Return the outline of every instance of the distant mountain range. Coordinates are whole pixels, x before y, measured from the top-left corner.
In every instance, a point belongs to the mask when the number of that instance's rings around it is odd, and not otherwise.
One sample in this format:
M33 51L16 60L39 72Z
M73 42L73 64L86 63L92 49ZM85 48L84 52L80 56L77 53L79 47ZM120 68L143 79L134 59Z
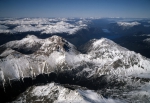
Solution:
M130 18L95 18L97 19L91 18L1 18L0 21L0 45L1 45L10 41L23 39L25 37L29 34L32 34L37 36L37 37L45 39L53 35L57 35L62 37L73 44L77 47L81 46L82 45L92 39L96 38L97 39L101 39L99 38L104 37L110 39L123 46L138 53L140 53L145 56L150 58L150 56L147 52L146 54L145 51L150 51L147 44L144 44L144 46L137 47L136 45L142 44L144 39L148 38L145 36L139 38L134 36L134 35L138 35L149 34L150 32L150 26L149 19L140 19L134 18L136 19ZM132 42L136 41L136 43ZM130 43L131 46L129 46ZM136 47L138 48L133 48Z

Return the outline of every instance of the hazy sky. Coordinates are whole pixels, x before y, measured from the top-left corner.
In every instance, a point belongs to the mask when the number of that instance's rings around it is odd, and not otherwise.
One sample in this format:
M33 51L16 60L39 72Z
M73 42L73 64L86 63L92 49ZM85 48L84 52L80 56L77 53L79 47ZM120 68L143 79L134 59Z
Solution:
M0 17L130 17L135 18L133 17L140 18L150 18L150 0L0 0Z

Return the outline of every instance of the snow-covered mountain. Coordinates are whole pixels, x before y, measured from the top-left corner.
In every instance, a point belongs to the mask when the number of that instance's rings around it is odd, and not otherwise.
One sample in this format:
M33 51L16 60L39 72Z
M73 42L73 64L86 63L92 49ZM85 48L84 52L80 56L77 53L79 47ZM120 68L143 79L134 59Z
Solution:
M82 65L87 63L87 67L82 69L85 70L88 68L88 71L93 72L88 74L91 76L95 74L99 74L99 76L105 74L117 75L126 76L138 75L144 73L149 73L150 69L149 63L150 65L150 60L132 51L130 51L118 45L112 41L105 38L103 38L99 40L92 40L83 47L83 50L86 51L86 54L83 54L76 50L76 47L62 38L57 36L53 36L49 38L45 39L39 39L36 37L32 35L33 36L28 36L22 40L9 42L1 46L3 47L10 48L12 48L11 49L7 49L1 53L1 57L3 57L4 61L2 59L1 64L1 70L6 74L5 72L12 70L20 70L20 72L16 72L17 76L22 78L21 74L19 73L26 73L21 70L32 69L33 69L32 65L31 67L29 65L34 64L32 61L36 62L36 61L40 63L35 63L37 66L33 68L37 71L38 70L37 68L41 69L40 66L42 65L37 65L41 63L45 66L45 63L49 66L55 67L59 65L64 63L69 66L68 69L73 69L77 68ZM25 55L18 52L21 56L16 55L13 51L12 49L18 48L33 49L38 46L36 45L39 44L37 50L33 53L29 55ZM19 63L18 64L17 66L15 62L21 60L19 59L24 59L28 61L29 62L24 62L24 65L23 65ZM6 71L4 63L8 64L5 66L11 65L10 68L6 67L8 68L6 69L11 69ZM88 63L92 64L92 66L88 66ZM7 74L6 78L8 78L10 74ZM19 67L24 66L24 69ZM38 75L40 73L39 70ZM35 74L37 73L36 71Z
M36 50L33 54L29 55L25 55L26 58L33 59L36 61L42 61L51 66L53 65L54 67L61 64L66 63L69 67L70 65L70 69L77 68L83 63L81 62L90 63L93 65L90 67L88 67L89 71L93 72L94 74L89 73L91 74L89 75L99 74L99 76L104 74L119 75L125 76L128 75L138 75L144 73L146 73L150 71L149 60L139 54L134 53L136 52L130 51L118 45L112 41L105 38L103 38L99 40L93 40L88 43L83 47L84 51L86 51L86 54L82 54L78 51L76 49L73 45L60 37L56 36L53 36L44 40L45 39L39 39L36 37L32 35L33 36L28 36L22 40L9 42L3 45L2 46L14 49L15 48L23 48L31 50L36 48ZM19 65L14 68L18 70ZM13 65L13 63L15 61L11 61ZM4 51L2 54L6 53ZM8 55L5 59L9 57ZM31 67L26 67L29 68L33 68ZM4 64L3 62L0 64ZM8 50L5 51L8 52ZM0 67L3 68L3 66ZM4 70L6 69L1 69Z
M123 27L126 28L130 28L134 26L140 25L142 23L136 22L117 22L118 25Z
M32 35L31 36L27 36L27 37L21 40L17 41L8 42L7 44L2 45L2 48L13 48L11 49L7 49L2 52L0 56L2 57L0 66L6 80L11 79L17 79L30 76L34 76L42 73L46 73L47 72L44 72L45 65L47 69L51 70L52 69L47 67L47 63L50 65L48 66L53 66L55 67L60 64L65 62L65 55L67 54L74 55L78 53L73 45L68 42L60 37L56 36L53 36L44 40L43 39L39 39L36 37ZM36 48L38 50L33 53L34 54L26 55L22 54L12 49L16 49L17 48L22 49L23 47L25 51L26 49L31 50ZM6 77L5 75L6 73Z
M55 83L51 83L43 86L34 86L30 88L24 93L20 95L16 100L11 103L26 102L24 103L31 102L40 102L44 103L48 102L57 103L107 103L105 102L112 103L119 103L124 101L118 100L114 100L110 98L108 99L106 99L101 95L91 90L83 89L78 87L78 89L72 90L68 88L65 88L65 87Z
M145 33L147 32L148 34L149 30L148 29L150 28L146 27L145 27L143 23L139 21L129 21L131 22L123 21L117 21L119 22L111 23L110 23L109 27L109 31L110 31L116 34L121 35L127 35L125 36L129 35L130 35L130 36L135 34L142 33L142 32Z
M138 76L141 73L147 73L147 70L148 72L150 67L149 64L149 59L147 59L139 54L136 53L132 51L127 50L127 49L122 47L118 45L112 41L105 38L103 38L99 40L94 40L93 44L92 42L91 44L93 45L84 46L87 47L86 50L87 51L89 55L91 55L93 59L99 59L100 64L101 63L104 62L103 66L104 65L106 65L105 68L110 74L111 72L109 71L116 72L114 73L111 74L116 74L117 72L117 75L121 74L122 75L132 75L137 73ZM133 71L135 72L132 72Z
M13 34L17 33L32 32L40 32L42 34L48 34L65 33L71 35L76 33L78 31L82 29L85 29L87 26L87 22L84 22L86 21L82 19L77 21L74 21L70 19L66 19L62 18L63 19L57 18L53 19L47 18L25 18L17 19L13 18L15 19L5 19L1 21L0 19L0 33L8 33ZM69 23L70 20L73 23Z
M33 35L29 35L27 36L21 40L19 40L11 41L1 46L1 47L14 49L20 51L29 52L29 51L33 52L37 50L39 47L40 49L40 47L44 41L41 39L40 39Z
M129 87L136 88L140 87L144 84L141 83L148 83L150 76L149 77L150 71L150 60L146 58L141 55L122 47L110 40L105 38L98 39L94 39L82 46L82 50L78 51L74 45L70 43L66 40L58 36L53 36L49 38L45 39L40 39L32 35L28 35L27 37L21 40L13 41L7 43L1 46L1 48L8 48L2 51L0 55L1 59L0 60L0 80L1 86L5 86L9 85L12 80L18 80L22 79L23 82L25 77L26 78L30 77L34 79L38 76L42 74L43 75L48 74L55 73L56 75L57 82L70 84L69 83L83 86L94 89L109 88L113 89L118 88L121 90L130 90ZM19 49L25 50L26 49L31 50L37 48L30 54L25 54L19 52ZM109 93L109 91L102 91L102 95ZM120 95L119 99L124 97ZM38 92L43 93L41 90ZM46 86L45 88L50 88ZM38 94L41 95L43 94Z

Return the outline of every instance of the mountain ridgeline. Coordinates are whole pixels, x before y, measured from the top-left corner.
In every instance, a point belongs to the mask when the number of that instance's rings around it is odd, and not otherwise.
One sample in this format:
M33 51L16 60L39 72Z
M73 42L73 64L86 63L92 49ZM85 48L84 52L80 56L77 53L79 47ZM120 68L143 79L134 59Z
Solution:
M8 102L14 100L19 101L32 102L37 99L38 95L35 99L33 94L31 99L23 97L28 94L31 95L34 90L34 86L40 87L42 85L48 86L48 90L55 93L60 95L61 89L57 90L59 93L54 92L55 85L58 88L61 84L63 86L59 88L67 88L66 92L73 93L71 96L78 92L84 101L83 94L88 91L80 91L80 89L86 90L88 89L97 91L96 97L99 94L106 98L116 98L116 95L119 95L118 98L127 101L133 101L136 95L131 96L129 91L135 91L141 88L149 83L150 79L150 60L143 56L127 49L106 38L97 39L93 39L88 42L84 45L77 49L75 46L63 38L58 36L54 36L44 39L40 39L33 35L29 35L24 38L20 40L11 41L7 43L0 46L0 97L3 102ZM60 98L48 98L48 93L44 95L44 99L39 100L45 102L50 101L59 101ZM144 94L140 94L142 99L139 98L139 101L145 100L148 101L148 100L144 98L149 98L149 94L144 97ZM116 94L113 94L113 91L117 89ZM90 98L89 101L96 100ZM31 90L27 88L31 86ZM39 93L39 97L43 97ZM42 91L40 88L39 90L41 93ZM53 84L50 82L56 82ZM88 98L87 95L84 96ZM76 100L75 98L72 100ZM20 93L25 92L22 94Z

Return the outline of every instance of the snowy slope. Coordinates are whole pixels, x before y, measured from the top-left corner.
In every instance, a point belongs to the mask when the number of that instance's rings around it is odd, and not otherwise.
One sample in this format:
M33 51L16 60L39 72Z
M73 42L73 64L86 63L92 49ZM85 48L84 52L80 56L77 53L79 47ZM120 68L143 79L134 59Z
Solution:
M39 44L41 45L36 52L32 53L34 54L26 55L22 54L16 51L11 49L7 49L1 53L0 65L1 71L2 72L1 76L3 79L1 78L1 81L5 81L27 77L34 77L42 73L49 73L53 71L55 71L55 69L58 65L62 65L66 62L65 57L66 59L66 53L69 55L73 55L78 54L78 53L75 47L71 44L62 38L57 36L53 36L44 40L43 39L39 39L36 37L32 35L31 36L27 36L27 37L19 41L13 41L3 45L3 47L16 48L34 49L35 47L35 45Z
M89 56L91 60L92 58L92 62L98 66L98 70L101 75L104 74L118 75L125 76L138 75L144 73L150 73L150 63L149 59L146 58L132 51L127 50L127 49L122 47L118 45L112 41L105 38L103 38L99 40L93 40L88 43L83 47L83 51L87 51L88 56Z
M36 43L42 44L42 39L38 39L36 36L32 35L29 35L27 36L21 40L19 40L11 41L3 45L4 47L11 48L30 48L34 47L34 45L38 44Z
M45 103L49 102L56 103L117 103L124 102L119 100L107 99L103 98L103 96L91 90L84 90L80 89L72 90L64 87L58 84L52 83L42 86L36 86L31 87L25 92L20 95L13 103L18 103L27 102L31 103L32 102L40 102Z
M33 52L37 50L39 47L40 49L41 44L42 46L43 41L44 40L40 39L33 35L29 35L27 36L21 40L19 40L11 41L5 44L0 46L1 47L14 49L18 51L22 51L20 50L27 51L33 51Z
M15 46L15 48L22 48L26 47L24 46L25 44L27 48L33 48L38 42L41 46L35 52L29 55L24 55L17 52L17 56L16 54L11 52L13 50L5 50L1 55L7 54L7 56L6 57L1 59L0 65L2 72L3 70L4 77L8 79L8 76L10 79L17 78L21 78L25 76L33 76L37 75L41 73L49 73L58 69L61 71L64 71L63 68L67 68L67 70L71 70L73 69L75 70L80 68L81 66L85 65L87 65L80 69L80 71L76 75L80 74L81 76L84 71L88 73L87 77L91 77L95 75L99 76L104 75L128 76L138 77L141 74L149 74L150 72L150 60L132 51L130 51L118 45L112 41L105 38L103 38L99 40L93 40L88 43L83 47L84 51L87 51L86 54L82 54L76 50L75 46L68 42L64 39L58 36L53 36L44 40L45 39L39 39L34 36L27 36L29 37L23 39L19 41L13 41L6 44L4 46L11 48L11 47ZM11 71L15 73L13 75L7 72ZM25 61L23 62L19 63L21 62L19 61ZM148 78L150 78L149 75ZM59 64L59 69L58 67ZM33 75L28 75L31 74Z

